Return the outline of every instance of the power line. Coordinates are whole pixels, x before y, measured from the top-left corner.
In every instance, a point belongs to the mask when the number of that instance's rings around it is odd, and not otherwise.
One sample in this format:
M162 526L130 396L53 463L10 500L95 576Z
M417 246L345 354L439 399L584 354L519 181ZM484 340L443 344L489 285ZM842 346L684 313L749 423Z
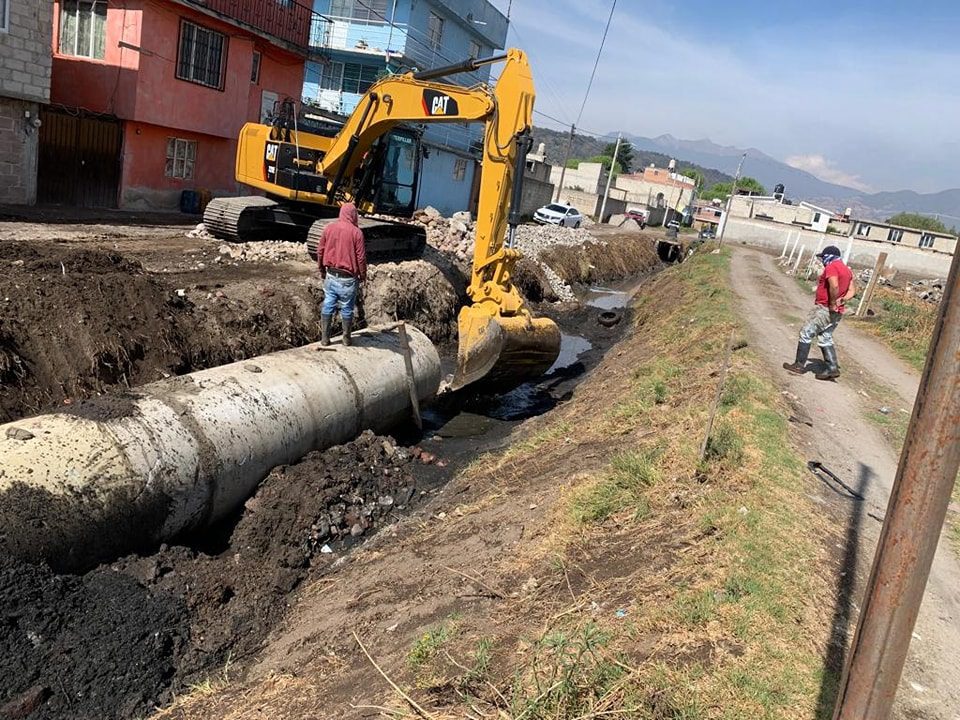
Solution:
M577 127L576 130L577 134L590 135L602 139L607 139L611 137L609 133L603 133L587 130L583 128ZM565 128L570 126L570 123L561 120L536 109L532 110L536 114L563 125Z
M582 104L575 124L580 122L589 96L605 43L614 12L617 4L617 0L613 0L601 41Z

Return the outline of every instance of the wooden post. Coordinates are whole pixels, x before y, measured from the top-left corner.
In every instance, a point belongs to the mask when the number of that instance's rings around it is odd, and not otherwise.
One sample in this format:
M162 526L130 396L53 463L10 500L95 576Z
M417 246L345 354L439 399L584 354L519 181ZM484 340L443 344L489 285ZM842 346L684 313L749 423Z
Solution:
M721 371L715 398L709 417L705 435L700 450L699 459L700 463L704 460L715 417L721 398L727 372L730 362L734 339L735 330L731 330L726 349L725 357Z
M419 431L423 429L422 418L420 412L418 395L412 361L412 355L407 334L405 328L405 323L401 321L397 325L406 371L414 421Z
M872 275L865 291L858 305L855 317L865 317L868 311L876 287L888 256L886 252L881 252L878 256Z

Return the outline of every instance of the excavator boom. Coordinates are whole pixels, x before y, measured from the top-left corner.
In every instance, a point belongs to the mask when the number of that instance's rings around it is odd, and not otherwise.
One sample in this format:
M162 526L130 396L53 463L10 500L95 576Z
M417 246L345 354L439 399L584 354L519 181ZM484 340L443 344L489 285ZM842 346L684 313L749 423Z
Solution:
M345 202L356 202L367 213L375 208L363 202L365 189L370 188L371 166L383 151L382 139L409 125L432 123L484 123L484 133L474 256L468 292L471 303L460 311L458 365L452 389L486 384L500 391L545 373L559 354L560 332L550 319L535 318L511 278L520 254L514 246L514 235L520 220L521 183L530 140L535 92L527 56L521 50L511 49L502 55L423 72L387 76L370 87L335 137L322 138L300 131L295 123L283 122L271 127L253 126L243 131L237 165L237 178L288 202L334 208ZM266 207L275 201L259 198L246 209L223 200L209 215L214 227L242 227L246 216L292 212L289 205ZM468 87L438 80L496 62L504 64L494 88L483 85ZM262 156L242 149L245 136L252 147L262 148Z

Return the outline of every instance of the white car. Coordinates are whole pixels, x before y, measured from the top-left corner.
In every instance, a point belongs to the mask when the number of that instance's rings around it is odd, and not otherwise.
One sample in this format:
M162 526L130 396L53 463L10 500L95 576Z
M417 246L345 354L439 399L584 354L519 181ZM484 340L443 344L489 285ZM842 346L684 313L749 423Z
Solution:
M535 222L542 224L554 224L567 227L580 228L583 218L579 210L574 207L567 205L555 203L551 203L538 209L534 214L533 218Z

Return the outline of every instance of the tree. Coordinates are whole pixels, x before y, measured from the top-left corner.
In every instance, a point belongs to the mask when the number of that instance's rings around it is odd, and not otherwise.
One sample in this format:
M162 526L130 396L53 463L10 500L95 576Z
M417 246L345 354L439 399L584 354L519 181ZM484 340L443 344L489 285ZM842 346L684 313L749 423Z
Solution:
M704 186L705 180L704 174L700 171L694 168L681 168L680 174L689 178L693 179L696 187L700 188Z
M762 195L767 195L767 192L763 185L753 178L748 176L743 176L737 183L738 194L739 193L747 189L751 194Z
M589 158L588 162L597 163L601 163L605 171L609 171L613 158L609 155L600 155ZM614 176L622 173L623 169L621 163L615 163L613 172Z
M631 143L627 141L621 141L619 149L616 156L617 164L626 172L630 172L634 156L634 150ZM609 157L613 157L617 143L608 143L603 150L602 155Z
M933 232L944 233L949 233L950 231L943 222L936 218L926 216L915 213L902 212L887 219L886 222L890 224Z
M724 200L732 193L732 183L717 183L707 189L703 190L700 194L700 199L709 201L716 199ZM766 195L766 190L756 179L746 176L741 178L737 183L737 190L738 194L748 190L751 194Z

